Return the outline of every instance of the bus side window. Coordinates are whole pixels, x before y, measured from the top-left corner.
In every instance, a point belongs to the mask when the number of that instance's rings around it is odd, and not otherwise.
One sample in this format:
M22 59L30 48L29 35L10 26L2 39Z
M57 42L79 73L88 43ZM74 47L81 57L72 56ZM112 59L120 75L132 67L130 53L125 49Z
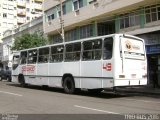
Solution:
M44 63L48 62L49 58L49 47L45 48L40 48L39 51L38 62L40 63Z
M101 53L102 49L102 40L100 39L92 41L87 41L83 43L83 60L100 60L102 55L102 51Z
M26 64L27 60L27 51L22 51L20 57L21 55L21 64Z
M59 62L63 61L63 56L64 46L62 45L58 45L60 46L55 46L51 47L51 53L50 62Z
M76 61L80 60L81 47L81 43L72 43L74 44L70 44L66 45L66 50L65 57L65 61Z
M33 64L37 62L37 49L33 50L28 51L28 62L29 64Z
M106 60L107 59L111 59L112 58L113 46L113 38L105 38L104 43L103 55L103 59Z

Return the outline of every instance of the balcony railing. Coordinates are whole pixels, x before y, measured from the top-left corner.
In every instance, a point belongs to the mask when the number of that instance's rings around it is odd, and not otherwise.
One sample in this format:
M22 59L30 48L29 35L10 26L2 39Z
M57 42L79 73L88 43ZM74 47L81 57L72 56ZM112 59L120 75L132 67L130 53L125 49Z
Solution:
M42 4L43 0L33 0L36 2L41 2Z
M25 8L26 7L26 3L24 2L18 1L17 3L17 7L21 7Z
M41 11L42 11L42 5L40 4L34 4L34 9Z
M20 24L21 24L25 23L25 19L17 19L17 23Z
M26 12L24 11L17 11L17 15L20 16L26 16Z

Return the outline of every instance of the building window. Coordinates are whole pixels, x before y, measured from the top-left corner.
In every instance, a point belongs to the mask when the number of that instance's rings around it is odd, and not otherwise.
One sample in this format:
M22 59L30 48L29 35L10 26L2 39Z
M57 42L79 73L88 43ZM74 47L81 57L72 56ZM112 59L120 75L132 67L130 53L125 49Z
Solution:
M8 14L8 18L10 19L14 19L14 15L12 14Z
M7 18L7 13L3 13L3 18Z
M132 12L120 15L120 29L122 29L134 26L139 25L140 25L140 10L138 10L133 12Z
M65 3L62 7L63 13L64 16L66 13L66 6Z
M3 4L3 9L7 9L7 4Z
M27 3L31 2L29 1L31 0L26 0Z
M77 39L77 30L75 29L68 31L65 33L65 41L72 41Z
M66 13L66 5L64 3L62 7L63 15L67 14ZM59 5L57 12L58 10L58 15L60 18L61 14L61 9Z
M52 21L54 18L55 18L53 13L51 16Z
M73 0L73 4L74 10L78 10L79 8L83 7L83 0Z
M2 26L3 24L3 27L7 27L7 22L3 22Z
M8 5L8 10L13 10L14 8L14 6L12 5Z
M30 17L27 16L27 20L30 20Z
M160 5L155 5L153 6L145 7L145 15L146 23L148 23L160 20Z
M80 27L80 38L82 38L80 39L89 37L93 36L93 25L91 24L89 25L88 25Z
M54 19L54 17L55 19L54 14L52 14L48 16L48 21L50 21Z
M115 33L115 21L109 21L102 23L98 23L97 27L98 25L98 36L106 35Z
M12 23L8 23L8 27L11 28L15 25Z
M26 11L29 12L30 10L30 8L26 8Z
M51 41L50 42L51 44L60 43L62 42L62 38L60 34L52 36L51 37Z

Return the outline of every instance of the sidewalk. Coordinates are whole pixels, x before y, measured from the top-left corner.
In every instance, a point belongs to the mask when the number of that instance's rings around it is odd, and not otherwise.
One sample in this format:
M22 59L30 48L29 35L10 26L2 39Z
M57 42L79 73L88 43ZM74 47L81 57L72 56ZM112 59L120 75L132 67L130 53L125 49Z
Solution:
M117 88L116 90L119 92L123 92L136 93L148 94L153 95L160 95L160 88L154 88L151 86L143 86L139 87L130 87L126 88L128 87L124 88Z

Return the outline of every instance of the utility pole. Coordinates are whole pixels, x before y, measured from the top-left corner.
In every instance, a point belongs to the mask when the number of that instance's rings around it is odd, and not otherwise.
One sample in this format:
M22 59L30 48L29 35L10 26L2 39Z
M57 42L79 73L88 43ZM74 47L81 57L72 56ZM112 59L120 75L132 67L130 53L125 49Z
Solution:
M60 12L61 10L60 15L60 19L61 29L61 33L62 41L65 42L64 39L64 26L63 13L63 7L62 0L59 0L60 4Z
M55 0L53 1L58 1L60 5L60 17L59 15L61 29L61 32L60 32L57 30L60 34L63 42L65 42L64 39L64 26L63 13L63 7L62 0ZM57 9L59 9L58 7L57 7L56 5Z

